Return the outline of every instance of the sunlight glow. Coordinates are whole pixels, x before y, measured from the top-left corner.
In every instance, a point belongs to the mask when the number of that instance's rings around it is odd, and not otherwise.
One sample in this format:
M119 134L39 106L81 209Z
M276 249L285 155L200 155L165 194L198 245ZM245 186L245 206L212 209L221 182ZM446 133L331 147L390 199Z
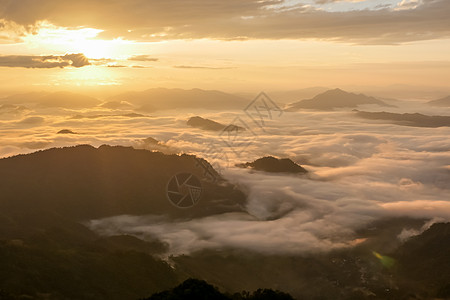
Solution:
M41 45L46 48L51 47L55 50L65 53L82 53L87 57L92 59L109 58L117 58L122 55L121 47L132 42L120 39L106 40L98 39L97 37L103 30L92 28L70 28L58 27L46 22L42 22L37 33L26 36L25 41L32 45Z
M59 84L64 84L67 80L73 84L77 86L108 86L119 85L121 82L117 79L117 75L113 72L111 72L110 68L106 67L90 66L86 66L88 67L67 70L67 72Z

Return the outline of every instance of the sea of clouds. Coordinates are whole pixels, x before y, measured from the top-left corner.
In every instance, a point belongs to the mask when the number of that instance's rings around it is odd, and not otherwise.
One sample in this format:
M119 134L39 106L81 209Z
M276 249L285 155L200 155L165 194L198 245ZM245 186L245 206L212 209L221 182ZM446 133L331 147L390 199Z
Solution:
M268 253L298 253L352 246L358 241L354 232L381 218L402 216L439 221L450 221L450 127L432 128L417 128L361 119L349 110L325 112L307 111L275 113L262 124L254 121L243 111L165 111L137 116L127 116L131 111L110 110L99 107L81 110L72 109L7 106L0 109L0 156L5 157L47 148L83 144L98 146L103 144L131 146L170 153L193 153L210 160L226 179L235 184L247 194L246 212L225 214L178 221L159 216L119 216L88 222L90 228L103 235L131 234L144 239L158 239L169 245L169 254L177 255L210 248L236 248ZM291 158L310 172L304 176L262 173L234 167L236 163L248 162L267 155ZM220 133L190 128L185 121L196 114L226 124L233 122L248 129L232 137ZM413 110L438 115L450 115L450 109L432 108L423 103L405 103L403 107L389 109L396 112ZM160 140L159 145L144 141L148 136ZM69 129L77 134L57 134L60 129ZM417 233L405 228L403 238ZM361 110L378 110L371 106Z

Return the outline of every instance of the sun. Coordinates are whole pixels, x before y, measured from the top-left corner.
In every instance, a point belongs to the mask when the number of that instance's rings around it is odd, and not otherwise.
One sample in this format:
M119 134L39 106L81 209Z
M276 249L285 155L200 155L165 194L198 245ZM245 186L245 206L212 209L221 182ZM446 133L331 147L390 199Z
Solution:
M108 58L112 58L114 55L114 45L112 45L111 41L98 40L88 39L80 39L77 43L73 51L77 53L82 53L88 58L95 59Z
M99 39L98 36L103 30L92 28L74 28L58 27L52 24L46 22L42 22L37 33L30 35L25 38L27 42L42 49L50 48L54 51L65 53L82 53L87 57L91 59L112 58L116 58L119 54L123 45L127 44L127 42L119 38L110 40Z

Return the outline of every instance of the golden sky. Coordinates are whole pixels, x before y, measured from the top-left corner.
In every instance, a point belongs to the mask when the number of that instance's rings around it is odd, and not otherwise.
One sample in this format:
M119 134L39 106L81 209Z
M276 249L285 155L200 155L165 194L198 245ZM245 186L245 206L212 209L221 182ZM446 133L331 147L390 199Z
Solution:
M343 87L371 86L378 87L400 84L440 89L448 87L450 75L450 2L446 0L231 0L223 1L201 0L106 0L1 0L0 8L0 92L7 93L19 90L103 89L111 92L124 89L142 89L161 86L168 87L222 89L228 91L240 91L294 89L312 86Z

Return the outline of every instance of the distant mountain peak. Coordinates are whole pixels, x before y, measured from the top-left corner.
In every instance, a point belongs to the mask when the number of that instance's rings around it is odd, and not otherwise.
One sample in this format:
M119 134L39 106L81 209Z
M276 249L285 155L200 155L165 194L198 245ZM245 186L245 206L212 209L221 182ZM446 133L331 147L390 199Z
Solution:
M83 108L94 107L100 104L100 100L93 97L77 93L66 91L58 91L54 92L33 92L13 95L0 100L4 103L20 104L29 103L37 104L44 107L52 107L75 108Z
M319 94L312 98L303 100L289 104L286 110L289 111L295 111L301 109L332 110L338 108L354 108L360 105L371 104L382 106L392 106L384 102L371 96L369 96L362 94L358 94L345 91L339 88L335 88L324 92Z
M57 134L77 134L77 133L69 129L63 129L59 131L58 130Z
M267 156L258 159L254 161L236 165L237 167L246 168L251 168L255 170L267 172L282 173L289 173L302 174L308 171L288 158L283 158L279 159L272 156Z
M445 97L435 100L430 101L427 103L433 106L448 107L450 107L450 95L446 97Z
M245 131L245 128L235 125L229 124L231 125L225 125L212 120L203 118L199 116L193 116L195 117L191 117L187 122L187 125L197 128L205 130L214 131L223 131L221 130L228 131Z
M383 112L369 112L365 111L353 110L358 116L366 119L377 120L384 120L396 124L405 126L424 127L436 128L439 127L450 127L450 116L430 116L418 113L405 113L401 114L382 111Z

